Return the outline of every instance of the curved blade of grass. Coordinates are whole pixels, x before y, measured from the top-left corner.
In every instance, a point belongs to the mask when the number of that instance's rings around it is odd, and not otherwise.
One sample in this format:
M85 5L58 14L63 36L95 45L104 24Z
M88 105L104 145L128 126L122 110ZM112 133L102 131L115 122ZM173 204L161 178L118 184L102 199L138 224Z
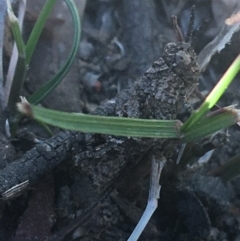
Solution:
M18 55L17 64L14 76L12 82L12 84L8 100L7 101L8 108L10 113L10 116L15 116L16 108L16 103L19 99L19 97L25 77L26 72L25 45L22 38L21 29L18 20L14 14L11 5L10 0L7 0L6 3L7 3L7 7L8 15L12 32L16 43L19 54ZM11 125L11 121L10 119L10 123Z
M19 75L19 73L16 73L16 69L17 63L19 56L19 54L24 56L24 59L25 57L25 45L21 35L22 30L23 26L23 22L25 14L26 8L26 1L28 0L21 0L23 1L19 2L18 11L18 22L20 29L19 33L20 41L23 42L19 45L23 46L19 48L17 45L17 43L15 43L13 47L7 72L5 80L4 90L5 98L5 103L4 101L5 106L7 106L11 88L12 86L14 75L20 76ZM19 89L19 93L18 94L16 93L17 97L21 93L21 89ZM27 69L27 67L25 64L25 69ZM20 79L19 79L19 81L25 81ZM16 41L17 42L18 42L17 38ZM21 49L22 47L22 51L21 53ZM25 63L25 59L24 60Z
M181 128L181 131L185 132L186 131L194 125L212 108L218 101L235 77L239 71L240 69L240 55L238 55L238 56L231 65L217 84L211 92L198 110L191 115L189 119L185 122Z
M19 100L19 93L22 89L22 88L26 73L25 62L25 58L24 58L19 55L18 58L15 72L12 83L9 96L8 101L9 116L14 118L16 109L16 104Z
M185 131L183 131L184 136L182 140L183 142L187 142L196 141L199 139L211 134L222 129L224 129L232 125L236 124L239 120L240 115L240 111L231 106L232 107L226 107L214 112L200 120L198 123Z
M73 17L74 30L73 45L68 58L65 64L64 65L56 75L43 86L32 95L28 97L28 101L33 104L37 104L53 90L57 87L57 86L62 80L68 72L72 64L77 53L80 40L80 36L81 30L80 21L78 11L73 0L65 0L66 3L71 13L72 19Z
M25 52L26 50L26 64L28 65L30 62L32 55L37 44L39 38L41 34L47 20L55 4L56 0L48 0L44 5L44 6L39 16L35 25L27 42Z
M20 118L19 114L16 109L16 104L19 98L25 78L26 73L28 64L31 58L31 56L37 42L42 29L39 26L39 22L43 29L46 19L50 12L47 15L46 12L51 10L49 7L49 2L55 3L55 1L49 0L45 6L50 9L45 9L41 12L40 17L40 21L37 22L36 26L31 34L30 38L26 46L23 41L22 36L21 30L19 25L18 20L13 13L10 1L7 0L8 11L11 27L18 50L19 53L15 72L13 78L8 100L7 103L9 111L9 120L11 132L12 136L14 136L17 129L17 124ZM45 21L43 21L42 17L45 13Z
M94 133L107 134L121 136L141 137L164 138L180 138L181 136L179 129L180 122L175 120L166 121L139 119L130 118L110 117L92 115L88 115L76 113L69 113L52 110L32 105L26 102L17 103L19 111L39 121L43 121L47 124L70 130L90 133Z

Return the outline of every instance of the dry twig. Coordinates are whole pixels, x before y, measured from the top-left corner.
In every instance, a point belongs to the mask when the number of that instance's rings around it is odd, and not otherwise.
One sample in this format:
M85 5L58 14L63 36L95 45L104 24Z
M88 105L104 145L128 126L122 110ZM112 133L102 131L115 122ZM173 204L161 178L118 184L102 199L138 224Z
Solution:
M159 157L155 157L157 156L153 155L152 158L151 176L150 183L150 187L148 201L146 208L142 216L134 230L128 240L129 241L137 241L140 236L156 209L158 205L158 200L160 196L160 191L161 187L159 184L161 172L166 161L165 157L161 156Z

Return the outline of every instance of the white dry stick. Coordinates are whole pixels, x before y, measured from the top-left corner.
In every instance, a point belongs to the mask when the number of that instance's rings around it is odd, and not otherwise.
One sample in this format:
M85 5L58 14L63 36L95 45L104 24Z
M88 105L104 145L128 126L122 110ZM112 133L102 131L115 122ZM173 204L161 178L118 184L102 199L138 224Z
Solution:
M162 156L157 158L153 154L152 159L152 164L150 182L150 187L148 201L146 208L142 216L134 230L128 240L129 241L137 241L152 216L158 205L158 200L160 196L160 191L161 187L159 184L161 172L166 161L166 159Z
M5 105L7 105L11 87L13 78L15 71L17 63L18 56L18 52L17 47L15 42L14 45L10 61L8 71L6 78L5 91ZM20 27L21 30L22 28L23 22L25 14L26 8L26 4L27 0L22 0L20 1L19 1L18 20ZM8 5L10 4L8 1ZM11 8L11 5L10 6Z
M213 56L218 52L218 53L223 49L224 49L226 44L230 42L232 37L235 32L239 31L240 27L240 21L236 21L233 25L228 25L230 20L229 21L230 17L222 28L220 32L217 35L199 54L197 58L197 61L199 65L202 72L203 72ZM238 5L234 10L233 14L236 14L240 9L240 3L238 3Z

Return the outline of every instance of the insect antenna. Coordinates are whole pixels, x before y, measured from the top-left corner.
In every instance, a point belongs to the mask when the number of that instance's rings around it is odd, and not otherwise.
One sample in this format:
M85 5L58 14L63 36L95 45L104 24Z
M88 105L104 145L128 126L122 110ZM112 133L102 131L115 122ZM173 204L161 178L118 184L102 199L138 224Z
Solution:
M195 6L194 4L191 8L191 14L189 23L188 28L187 34L186 36L186 40L184 41L189 42L191 43L192 41L194 28L193 30L194 26L195 14Z
M172 18L173 25L177 40L181 42L184 42L185 40L182 32L177 22L177 18L174 14L171 18Z

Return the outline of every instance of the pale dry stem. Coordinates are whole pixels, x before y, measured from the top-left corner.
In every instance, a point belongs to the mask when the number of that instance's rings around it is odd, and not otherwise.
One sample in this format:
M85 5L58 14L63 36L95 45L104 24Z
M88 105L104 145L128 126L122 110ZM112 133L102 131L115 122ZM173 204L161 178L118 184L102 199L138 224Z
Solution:
M142 216L134 230L128 240L129 241L134 241L138 240L138 239L149 221L152 216L158 205L158 200L160 196L160 191L161 187L159 184L161 172L165 163L166 159L162 156L157 158L154 154L152 157L152 164L150 182L150 187L148 201L146 208Z

